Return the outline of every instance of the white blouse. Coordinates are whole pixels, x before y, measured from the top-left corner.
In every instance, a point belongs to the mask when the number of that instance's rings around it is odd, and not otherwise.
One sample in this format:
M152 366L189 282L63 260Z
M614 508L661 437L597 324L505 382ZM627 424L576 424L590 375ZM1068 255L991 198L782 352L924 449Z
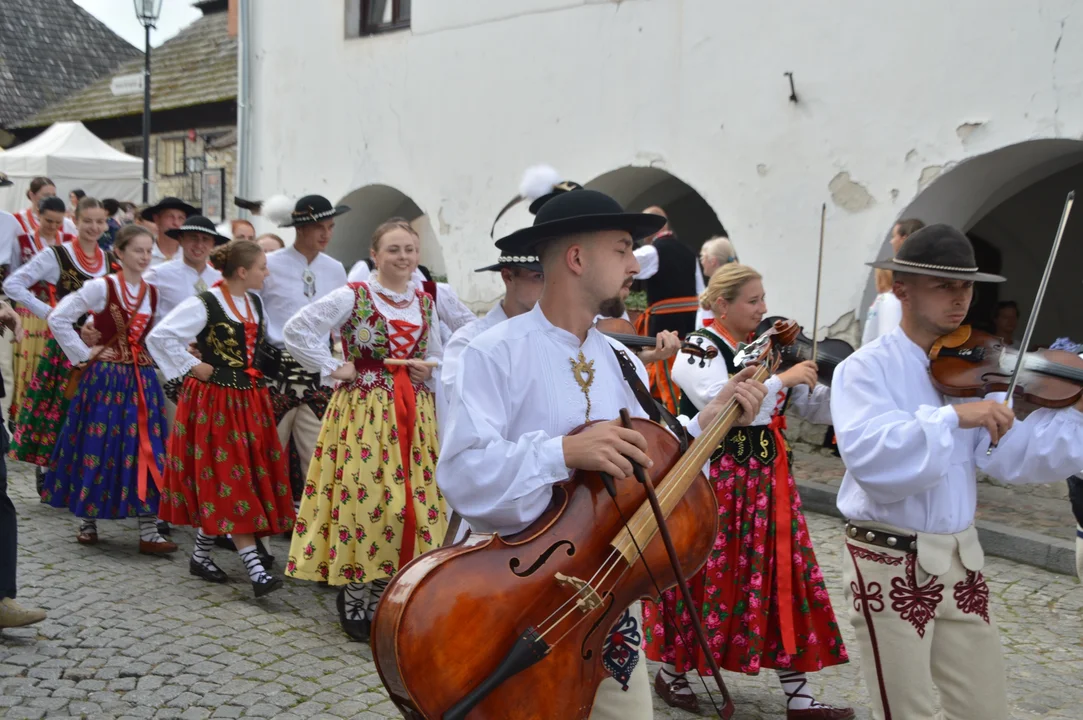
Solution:
M334 382L329 376L346 363L333 357L327 339L333 330L337 335L354 312L355 292L351 287L345 286L331 292L319 300L298 310L285 324L283 334L286 350L307 371L320 373L323 382L330 384ZM368 283L370 291L369 297L381 314L388 320L401 320L419 326L411 335L415 342L420 338L422 322L421 307L412 282L408 284L406 293L400 294L384 288L373 280ZM439 360L442 350L435 313L428 319L429 329L426 360ZM404 308L397 308L384 301L377 293L383 293L397 301L409 298L413 301Z
M26 307L39 318L46 318L52 310L48 304L36 298L30 290L32 286L42 281L55 285L60 280L60 267L53 250L45 250L35 254L30 261L20 267L3 282L3 290L8 297ZM73 263L88 275L99 278L105 276L111 271L108 262L103 261L97 272L89 272L78 261L71 243L63 243L60 247L69 255Z
M703 360L704 366L700 367L701 359L688 354L682 350L676 355L672 371L672 378L697 409L701 409L717 395L729 379L728 370L725 361L720 355L712 360ZM795 386L790 393L790 405L800 416L813 423L831 424L830 399L830 387L818 384L811 393L807 385ZM767 425L785 404L786 390L778 375L773 375L765 381L768 395L751 425ZM733 351L737 350L713 330L707 329L718 344L724 344ZM692 342L699 342L706 347L710 344L701 338L693 336L687 339Z
M81 289L64 297L48 317L48 324L57 342L73 365L77 365L90 360L90 348L82 341L79 331L74 327L79 318L88 313L99 313L105 310L108 296L107 283L111 283L119 296L121 291L117 274L87 281ZM151 294L149 287L136 314L151 314ZM137 296L140 288L138 283L125 282L132 297Z
M189 345L206 326L208 320L206 304L194 294L180 303L164 318L154 326L147 338L148 351L168 381L185 375L202 360L189 352ZM227 316L238 322L243 322L243 318L231 311L224 299L222 285L209 291L219 303ZM232 296L233 301L239 311L244 311L246 299L242 297ZM249 301L253 315L259 320L256 301Z

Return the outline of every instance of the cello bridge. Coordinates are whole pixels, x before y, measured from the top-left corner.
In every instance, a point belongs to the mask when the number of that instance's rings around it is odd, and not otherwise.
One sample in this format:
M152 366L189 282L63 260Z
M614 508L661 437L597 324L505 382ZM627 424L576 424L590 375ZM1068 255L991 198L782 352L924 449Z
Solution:
M585 613L596 609L601 606L602 600L594 588L585 581L575 577L570 577L558 572L555 574L555 578L559 584L568 586L574 589L579 597L576 601L576 605L579 610Z

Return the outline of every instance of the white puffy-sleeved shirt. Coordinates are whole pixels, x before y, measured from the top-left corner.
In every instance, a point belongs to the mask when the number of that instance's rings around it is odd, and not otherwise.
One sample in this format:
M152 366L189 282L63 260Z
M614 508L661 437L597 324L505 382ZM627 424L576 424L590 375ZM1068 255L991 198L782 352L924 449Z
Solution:
M88 313L99 313L105 310L108 297L108 284L112 284L118 295L122 294L117 274L88 280L81 289L64 297L48 317L48 325L58 343L73 366L90 360L90 349L82 340L79 332L74 326L80 317ZM136 313L149 316L151 312L151 294L148 288ZM137 297L140 289L140 282L133 283L127 282L128 292L133 298Z
M32 286L42 281L55 285L60 280L60 267L53 249L47 249L35 254L30 261L20 267L3 282L3 290L9 298L23 305L39 318L46 318L53 309L48 304L38 299L30 290ZM78 261L71 243L62 243L60 251L68 253L71 261L87 275L100 278L112 271L107 262L102 262L101 267L95 272L88 271Z
M459 357L460 364L450 402L436 475L442 494L473 531L506 535L521 531L543 513L551 498L553 484L566 480L571 472L564 461L563 436L587 421L587 397L573 373L573 362L592 363L593 379L589 388L590 420L617 418L624 407L635 417L647 417L621 371L614 349L622 350L635 363L640 380L647 383L646 371L631 352L592 328L581 345L577 336L551 324L538 304L531 311L495 325L470 342ZM695 418L686 428L693 437L700 432Z
M705 360L700 368L701 359L680 350L675 357L670 376L697 409L701 409L718 394L729 379L729 372L725 361L721 355L711 360ZM811 422L822 424L831 424L830 390L827 386L819 385L811 392L806 384L791 388L789 405L802 417ZM768 394L751 426L768 425L772 418L782 410L785 404L787 393L778 375L773 375L765 381ZM726 345L733 353L737 350L721 336L707 328L716 345ZM688 341L697 342L701 338L690 336Z
M343 264L323 253L319 253L311 263L300 253L291 246L274 251L266 256L269 274L259 294L263 302L267 320L267 342L279 349L284 347L283 328L287 320L306 306L314 303L333 291L344 287L348 280ZM310 293L306 295L305 272L310 271L313 283L308 286Z
M203 270L199 271L184 262L182 252L173 259L150 268L144 275L144 279L157 287L158 293L157 318L163 318L184 301L210 289L222 276L220 272L209 264L204 265Z
M900 325L902 317L902 304L892 292L885 292L877 295L869 309L864 325L861 344L866 345L881 336L889 333Z
M285 347L293 358L308 372L319 372L323 383L335 383L330 375L347 362L334 358L326 340L330 333L339 334L342 327L355 311L355 290L347 285L335 290L308 306L302 308L285 323L284 332ZM420 339L423 325L422 310L413 282L409 283L405 292L401 294L382 287L373 279L367 283L370 290L369 299L387 320L402 320L418 327L410 334L415 343ZM434 328L435 317L430 317L426 321L430 328L425 359L438 361L441 353L440 339ZM409 300L409 304L402 308L395 307L380 297L381 293L399 304Z
M156 322L146 339L147 349L168 381L185 375L202 360L188 352L189 345L206 326L208 320L206 304L197 296L193 295L179 303L172 311L161 320ZM245 321L231 310L224 299L222 286L208 290L228 317L240 323ZM231 296L238 310L247 313L245 297ZM254 317L259 317L255 301L248 303Z
M459 365L459 359L463 351L472 340L488 329L508 319L501 302L496 304L485 316L465 325L453 333L443 350L437 388L437 420L441 428L448 411L448 400L453 392Z
M445 348L449 346L452 335L478 319L477 315L464 304L450 285L446 283L436 283L436 308L440 326L441 341ZM371 275L371 271L366 262L362 260L356 263L351 269L348 276L348 282L367 282ZM412 280L418 288L422 288L426 278L419 269L415 269L412 274Z
M986 452L991 440L985 429L961 429L953 405L974 400L944 397L932 386L927 355L899 327L848 356L834 372L831 405L838 448L847 469L837 498L838 509L851 521L873 521L925 533L952 534L966 529L974 520L977 499L976 469L1009 483L1038 483L1059 482L1083 468L1083 414L1073 408L1058 410L1038 409L1023 421L1017 420L989 456ZM986 398L1003 401L1002 392Z

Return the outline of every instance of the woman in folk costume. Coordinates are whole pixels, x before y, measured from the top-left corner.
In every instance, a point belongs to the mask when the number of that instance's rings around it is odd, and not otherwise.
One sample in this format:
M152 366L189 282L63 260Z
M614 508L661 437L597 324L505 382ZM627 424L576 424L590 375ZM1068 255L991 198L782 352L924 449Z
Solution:
M45 318L37 316L26 305L18 304L15 309L21 317L23 333L18 341L14 357L14 389L11 407L11 418L13 422L21 404L21 399L43 353L46 341L51 337ZM66 208L62 200L54 196L47 196L40 201L38 211L39 226L34 230L24 230L17 238L18 266L26 265L37 254L57 245L74 242L77 238L64 232L64 225ZM56 286L47 282L40 282L27 289L35 298L53 308L56 303Z
M132 225L119 230L114 244L120 267L117 273L88 281L80 290L65 297L48 317L50 329L73 366L80 368L68 381L78 383L45 477L45 499L55 507L68 507L81 521L77 541L90 546L98 542L97 520L138 516L141 554L173 553L178 546L160 537L155 526L165 442L164 398L144 342L156 311L157 290L141 278L150 263L154 237L144 228ZM93 314L94 326L101 336L100 344L91 349L84 343L74 325L87 314Z
M80 289L90 280L103 277L111 271L113 256L99 248L98 239L106 228L106 213L100 201L87 197L82 200L76 210L78 236L75 241L54 246L37 253L2 284L7 296L43 320L48 317L55 304ZM45 341L30 382L25 389L16 420L11 452L11 457L43 467L49 465L58 434L67 415L68 401L63 392L72 367L56 339L50 338ZM39 298L32 288L44 285L55 287L54 293L45 300Z
M56 186L49 177L40 176L32 179L26 194L29 205L14 214L25 232L33 232L39 228L41 220L39 213L39 208L41 201L48 197L57 197ZM62 230L66 234L77 235L77 221L67 216L66 206ZM73 205L74 214L78 215L78 205ZM62 204L63 199L59 199Z
M410 280L418 261L419 238L406 221L395 220L382 224L374 233L371 250L377 268L368 282L348 284L298 312L285 324L284 335L288 352L309 371L340 382L328 406L308 474L290 548L287 576L343 587L337 600L341 626L352 639L367 642L372 617L387 582L407 561L441 544L446 527L444 505L434 477L438 449L433 393L427 384L433 373L431 364L420 362L440 356L439 332L432 299ZM333 330L341 332L345 363L334 359L325 340ZM406 364L386 364L391 358Z
M751 427L733 428L712 458L709 479L715 487L719 506L719 534L709 561L690 583L719 668L754 675L762 668L776 669L787 700L787 719L839 720L855 717L849 708L832 708L815 701L804 674L844 662L848 659L801 509L785 437L785 410L789 404L809 421L830 424L829 387L817 385L816 365L806 361L764 381L769 393ZM733 359L739 342L748 340L766 313L765 296L760 274L746 266L731 262L715 272L703 294L701 303L715 314L711 327L695 331L687 340L700 346L717 348L718 356L708 361L682 351L675 358L673 378L682 390L681 414L692 416L715 395L735 371ZM686 620L688 608L669 590L659 604L643 603L647 657L664 663L655 680L656 691L668 704L695 712L697 704L685 674L690 671L709 673ZM680 627L680 638L672 623L674 618Z
M256 598L282 587L282 579L268 574L256 547L256 537L285 532L293 526L295 514L290 490L288 464L278 438L272 404L260 371L254 368L257 349L263 341L266 326L262 303L252 292L260 290L267 275L266 256L257 244L247 240L235 240L213 250L210 263L224 275L221 283L178 304L148 335L147 346L167 379L185 378L178 398L159 513L162 520L199 528L189 566L190 573L213 583L226 583L227 576L213 561L210 554L216 536L230 534L248 573ZM189 339L195 336L199 357L189 352Z

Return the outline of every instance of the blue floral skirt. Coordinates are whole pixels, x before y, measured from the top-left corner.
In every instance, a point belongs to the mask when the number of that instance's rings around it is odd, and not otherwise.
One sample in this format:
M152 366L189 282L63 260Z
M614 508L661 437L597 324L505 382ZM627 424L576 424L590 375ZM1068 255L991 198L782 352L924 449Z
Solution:
M158 489L148 472L145 503L138 499L138 455L140 444L136 372L134 365L97 361L86 370L70 403L65 421L56 443L49 468L45 474L43 499L55 508L67 507L78 517L98 519L116 519L157 513L159 498ZM163 409L164 397L153 367L139 367L147 411L147 433L159 471L164 466L166 424Z

